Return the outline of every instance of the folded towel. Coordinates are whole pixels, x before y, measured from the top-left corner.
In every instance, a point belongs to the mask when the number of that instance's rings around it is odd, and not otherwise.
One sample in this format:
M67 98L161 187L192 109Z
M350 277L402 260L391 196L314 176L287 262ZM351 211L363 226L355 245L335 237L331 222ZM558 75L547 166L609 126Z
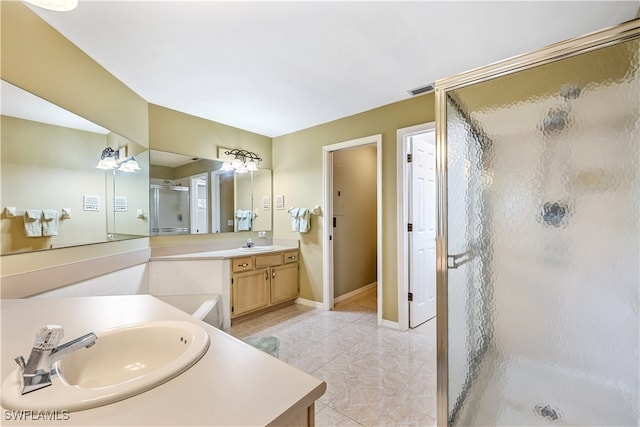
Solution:
M44 209L43 213L42 232L44 236L58 236L58 230L59 216L57 210L50 210Z
M293 232L298 232L299 230L299 222L298 215L299 209L297 208L292 208L288 211L291 217L291 227Z
M38 237L42 236L42 225L41 221L42 215L42 210L36 209L25 209L24 220L25 232L27 237Z
M310 229L310 210L306 208L300 208L298 212L298 231L301 233L307 233Z
M249 231L251 230L253 214L251 211L245 210L239 210L236 212L237 224L237 231Z

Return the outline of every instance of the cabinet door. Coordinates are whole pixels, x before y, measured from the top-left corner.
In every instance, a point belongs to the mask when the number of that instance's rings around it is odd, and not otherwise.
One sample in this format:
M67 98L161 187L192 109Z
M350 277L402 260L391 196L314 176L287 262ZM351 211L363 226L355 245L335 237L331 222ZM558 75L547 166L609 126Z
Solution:
M268 269L236 274L232 275L232 317L234 317L269 305L269 294L270 272Z
M298 263L293 264L287 264L271 268L271 296L270 303L274 304L295 298L298 296Z

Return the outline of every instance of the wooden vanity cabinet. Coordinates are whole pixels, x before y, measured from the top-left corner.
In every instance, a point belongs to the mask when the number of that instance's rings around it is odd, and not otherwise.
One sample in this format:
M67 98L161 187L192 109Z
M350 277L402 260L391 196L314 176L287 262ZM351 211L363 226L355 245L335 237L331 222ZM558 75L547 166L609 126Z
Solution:
M232 259L231 270L231 317L234 318L297 298L299 292L298 261L298 251L287 251Z
M266 268L258 271L252 271L235 274L232 277L232 317L269 306L269 272Z
M297 298L299 290L298 287L298 263L294 264L286 264L271 268L270 304L275 304L292 299Z

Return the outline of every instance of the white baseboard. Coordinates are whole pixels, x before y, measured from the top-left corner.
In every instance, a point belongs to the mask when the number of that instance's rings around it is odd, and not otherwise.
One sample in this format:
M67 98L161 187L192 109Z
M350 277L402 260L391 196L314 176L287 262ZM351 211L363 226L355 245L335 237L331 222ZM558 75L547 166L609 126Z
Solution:
M296 298L295 303L311 307L322 309L324 309L324 304L321 302L314 301L302 298Z
M377 286L377 282L374 282L369 284L348 293L335 298L334 299L334 304L349 298L366 291Z
M381 326L390 328L391 329L400 330L400 327L399 322L390 321L388 320L382 319L382 321Z

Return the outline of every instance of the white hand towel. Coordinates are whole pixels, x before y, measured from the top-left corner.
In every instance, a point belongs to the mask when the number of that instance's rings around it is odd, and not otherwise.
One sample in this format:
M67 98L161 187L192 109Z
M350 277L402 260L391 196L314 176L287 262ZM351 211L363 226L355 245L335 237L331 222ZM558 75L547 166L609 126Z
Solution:
M305 208L300 208L298 214L298 218L299 232L302 233L307 233L310 229L310 213L309 209Z
M27 237L38 237L42 236L42 224L41 220L42 216L42 210L36 209L25 209L24 220L25 232Z
M239 210L236 212L237 224L237 231L249 231L251 228L251 223L252 215L251 211L243 210Z
M43 213L42 232L44 236L58 236L58 230L59 216L57 210L50 210L44 209Z
M297 208L292 208L288 210L291 217L291 223L292 231L294 232L298 232L299 230L299 222L298 215L299 209Z

